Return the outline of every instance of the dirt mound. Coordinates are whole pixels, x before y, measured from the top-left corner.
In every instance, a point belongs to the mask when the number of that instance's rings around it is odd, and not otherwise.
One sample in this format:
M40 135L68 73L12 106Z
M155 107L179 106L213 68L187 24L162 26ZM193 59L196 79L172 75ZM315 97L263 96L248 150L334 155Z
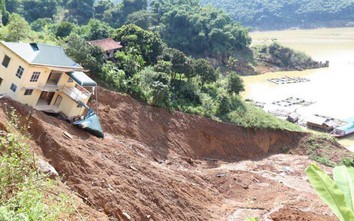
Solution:
M38 148L34 151L44 156L59 173L65 183L81 197L85 203L95 210L107 214L101 218L90 218L95 220L119 220L244 220L248 217L258 217L262 220L269 220L272 214L282 208L294 208L298 211L313 210L314 214L325 219L333 214L315 195L305 178L304 168L311 162L304 156L277 154L300 145L307 134L272 130L254 130L216 122L201 117L180 113L176 113L143 104L127 96L100 89L99 94L100 106L97 108L105 134L105 139L99 139L70 124L7 99L0 99L1 110L13 105L24 116L30 116L31 126L29 131ZM6 120L0 117L1 123Z
M328 218L330 217L324 218L313 213L308 211L307 212L289 208L284 208L274 213L271 217L273 221L285 221L283 220L290 221L315 221L313 220L320 221L335 221L338 219L334 218Z
M171 150L181 155L195 159L214 159L232 161L236 160L253 159L263 157L269 154L285 152L289 149L298 146L302 138L308 135L304 133L265 129L258 129L238 127L234 125L218 122L198 116L190 115L179 112L171 112L167 110L150 106L135 100L128 96L123 96L113 92L101 89L99 91L99 100L101 107L98 112L102 124L105 131L111 134L119 134L144 143L152 147L155 154L166 159L169 151Z

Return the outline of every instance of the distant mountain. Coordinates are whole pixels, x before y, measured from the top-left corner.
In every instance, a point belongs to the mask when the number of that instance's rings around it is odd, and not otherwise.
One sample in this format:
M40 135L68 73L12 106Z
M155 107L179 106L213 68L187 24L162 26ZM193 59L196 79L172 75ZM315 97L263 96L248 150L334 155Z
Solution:
M201 4L204 5L210 4L218 8L223 9L235 20L240 22L245 26L251 27L257 29L273 29L296 28L312 28L319 27L354 26L354 0L246 0L200 0Z

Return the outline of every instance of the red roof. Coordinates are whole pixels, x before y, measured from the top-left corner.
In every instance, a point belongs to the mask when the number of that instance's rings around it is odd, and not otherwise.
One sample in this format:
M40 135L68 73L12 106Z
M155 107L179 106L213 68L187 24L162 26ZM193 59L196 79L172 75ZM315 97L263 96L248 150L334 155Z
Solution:
M102 39L91 41L88 42L92 45L94 45L100 47L105 51L113 50L122 48L123 46L119 43L121 42L117 42L110 38L105 38L107 39Z

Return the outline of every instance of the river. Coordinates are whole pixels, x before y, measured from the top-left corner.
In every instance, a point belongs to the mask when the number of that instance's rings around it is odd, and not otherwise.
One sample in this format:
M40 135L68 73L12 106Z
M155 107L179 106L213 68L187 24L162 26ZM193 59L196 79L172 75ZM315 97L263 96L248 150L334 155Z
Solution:
M325 68L300 71L280 72L268 73L261 75L243 77L245 85L245 89L244 97L263 102L269 103L289 97L298 97L315 103L297 111L304 115L309 116L313 114L319 114L336 118L343 119L354 117L354 28L333 28L331 29L294 30L263 32L254 32L250 33L253 40L252 44L267 44L275 40L281 44L289 47L295 50L302 51L309 55L314 59L320 61L329 61L329 67ZM310 80L309 82L281 85L277 85L266 80L270 78L284 76L297 77L304 77ZM354 148L354 135L339 140L340 143L350 149Z

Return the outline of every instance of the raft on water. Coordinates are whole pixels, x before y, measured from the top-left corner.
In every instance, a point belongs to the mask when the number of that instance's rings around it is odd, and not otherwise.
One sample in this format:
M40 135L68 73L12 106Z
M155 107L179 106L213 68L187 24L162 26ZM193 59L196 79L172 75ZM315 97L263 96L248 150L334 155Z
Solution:
M354 118L351 118L344 121L348 123L347 124L336 127L331 134L332 134L332 136L340 138L354 133Z
M298 83L309 82L310 80L306 78L298 77L293 77L283 76L285 77L276 78L272 78L267 80L269 81L276 84L287 84Z

